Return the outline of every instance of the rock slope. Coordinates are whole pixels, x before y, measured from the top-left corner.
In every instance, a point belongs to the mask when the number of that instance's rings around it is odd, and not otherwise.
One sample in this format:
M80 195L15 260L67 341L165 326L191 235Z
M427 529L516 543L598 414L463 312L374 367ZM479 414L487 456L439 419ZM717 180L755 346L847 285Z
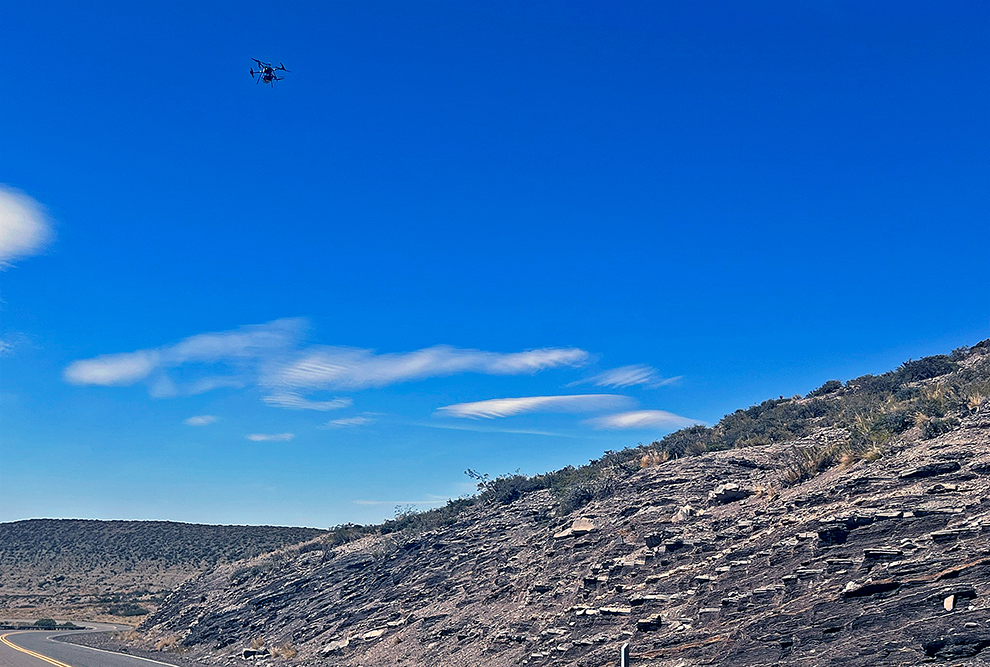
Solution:
M990 402L984 400L954 431L923 440L918 426L907 432L878 460L848 461L800 482L791 473L795 456L842 436L827 427L797 441L684 457L648 467L620 480L610 494L566 515L546 490L530 493L507 505L481 504L467 508L447 525L430 531L369 537L333 548L317 540L242 564L222 567L181 587L141 629L145 646L173 647L202 662L233 665L244 660L356 667L362 665L569 665L592 667L618 664L620 647L629 643L632 665L846 665L990 665Z

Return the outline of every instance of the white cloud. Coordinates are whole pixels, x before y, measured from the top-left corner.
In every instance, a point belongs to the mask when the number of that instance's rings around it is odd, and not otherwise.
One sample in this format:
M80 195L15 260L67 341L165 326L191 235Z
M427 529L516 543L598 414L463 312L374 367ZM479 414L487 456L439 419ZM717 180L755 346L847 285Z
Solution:
M124 386L131 385L148 377L161 364L161 354L154 350L143 350L138 352L103 355L87 360L76 361L66 368L64 376L67 381L73 384L111 386Z
M661 410L640 410L613 414L587 420L583 422L597 429L627 430L658 427L667 428L681 428L703 423L698 420L685 417Z
M436 422L432 423L420 422L416 422L409 425L427 428L484 433L506 434L519 435L531 435L553 437L576 438L586 438L585 434L579 435L571 433L533 429L476 426L470 423L450 423Z
M153 397L189 396L220 387L258 386L267 392L262 400L269 405L288 409L327 411L348 407L354 403L350 398L316 400L306 395L312 392L330 390L356 390L463 373L498 375L532 374L545 369L582 365L588 358L588 352L574 348L548 348L506 353L436 346L410 352L379 354L370 349L323 346L300 346L301 341L308 327L308 320L291 318L231 330L194 335L171 345L122 353L108 354L73 362L64 371L65 381L76 385L125 386L144 383Z
M256 375L256 369L259 364L285 354L295 347L308 323L302 318L289 318L258 325L245 326L230 331L201 334L187 338L174 345L125 353L110 354L73 362L64 371L64 378L71 384L109 386L129 386L148 379L150 393L159 397L202 393L221 386L243 386L246 380L242 376ZM190 364L210 367L205 376L194 379L180 387L165 372ZM230 375L217 376L215 372L218 364Z
M209 415L199 415L185 419L184 424L192 426L203 426L211 424L218 420L217 416Z
M0 356L5 356L10 354L13 348L13 344L7 341L0 339Z
M0 270L7 268L15 259L35 255L42 251L54 236L50 219L45 210L38 202L17 190L0 185Z
M655 368L647 365L637 364L611 369L585 380L571 383L570 387L588 383L601 387L622 388L639 385L643 385L654 388L673 384L679 381L682 376L667 378L661 377Z
M353 405L353 399L347 397L321 401L308 400L296 392L280 391L263 397L263 401L270 406L298 410L306 409L322 411L327 411L346 408Z
M411 352L378 354L368 349L338 347L322 347L309 350L296 361L278 369L266 380L274 386L316 389L357 389L386 386L414 380L472 372L493 375L508 375L531 374L546 369L564 366L579 366L587 360L588 352L574 348L547 348L514 353L499 353L469 349L461 349L440 345Z
M250 434L246 436L247 439L256 442L286 442L292 440L296 435L292 433L279 433L277 434Z
M356 417L342 418L328 421L324 425L325 427L332 428L342 428L360 426L375 421L371 418L363 416L354 416Z
M468 403L464 403L441 407L435 411L435 415L463 418L498 418L530 413L563 412L569 413L580 412L588 412L625 407L633 402L628 397L611 394L589 394L580 395L541 396L493 399Z

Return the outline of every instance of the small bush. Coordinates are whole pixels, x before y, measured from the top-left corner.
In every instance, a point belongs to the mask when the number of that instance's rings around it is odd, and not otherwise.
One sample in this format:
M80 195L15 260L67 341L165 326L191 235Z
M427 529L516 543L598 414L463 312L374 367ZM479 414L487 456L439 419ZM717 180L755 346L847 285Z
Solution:
M672 457L671 452L664 450L651 449L642 455L639 464L641 468L655 467L669 461Z
M272 654L287 660L295 658L298 652L294 646L290 643L286 643L272 649Z
M807 447L792 447L783 457L783 466L784 470L780 481L786 485L792 485L811 478L823 471L842 462L848 461L852 451L843 443L829 443Z
M829 380L818 388L808 393L806 398L811 398L818 397L833 393L842 388L842 382L837 380Z
M942 419L935 418L927 420L923 427L923 438L928 439L934 438L952 430L959 426L960 422L957 418L950 417Z
M110 615L124 617L129 617L146 615L150 613L148 610L134 603L121 603L123 604L111 605L107 610Z
M910 360L901 365L897 370L892 373L899 384L921 381L941 376L950 373L958 367L957 363L952 361L947 355L934 355L914 361Z

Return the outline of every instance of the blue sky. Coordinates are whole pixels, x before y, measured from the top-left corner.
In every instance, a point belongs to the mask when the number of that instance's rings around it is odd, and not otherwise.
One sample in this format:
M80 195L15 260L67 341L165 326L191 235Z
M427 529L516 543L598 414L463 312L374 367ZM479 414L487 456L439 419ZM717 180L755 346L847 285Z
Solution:
M40 516L322 526L381 520L411 502L422 508L473 489L464 471L537 473L594 458L777 395L792 395L990 337L987 236L990 207L990 6L982 2L343 2L316 3L7 3L0 31L6 86L0 97L0 287L0 522ZM250 58L284 62L290 72L272 88L253 83Z

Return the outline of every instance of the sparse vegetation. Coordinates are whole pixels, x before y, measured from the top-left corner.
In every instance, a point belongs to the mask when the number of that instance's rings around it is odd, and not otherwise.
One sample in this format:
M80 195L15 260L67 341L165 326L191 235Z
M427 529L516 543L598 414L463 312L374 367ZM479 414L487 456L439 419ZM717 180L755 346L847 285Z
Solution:
M129 617L147 615L151 612L148 610L135 603L125 603L121 604L112 605L106 610L110 615L122 617Z
M617 481L637 470L663 464L677 458L737 448L767 445L803 438L823 429L833 429L837 434L835 441L791 448L785 458L782 484L795 484L836 465L849 466L858 461L876 461L888 451L891 441L916 427L919 437L931 438L959 427L959 417L981 408L990 392L990 340L946 354L907 361L895 370L877 376L865 375L844 383L832 379L803 396L772 399L727 415L712 427L697 425L676 431L655 442L610 453L585 465L532 476L516 472L495 477L469 468L466 474L477 482L478 495L449 501L445 506L420 512L411 507L398 507L394 518L374 527L346 524L335 527L315 545L336 546L367 535L426 530L454 524L462 512L479 503L506 504L535 491L548 490L557 501L558 512L569 513L613 492ZM237 570L235 578L261 575L269 565L259 564Z
M272 654L286 660L290 660L296 657L297 653L297 649L290 643L285 643L270 650Z

